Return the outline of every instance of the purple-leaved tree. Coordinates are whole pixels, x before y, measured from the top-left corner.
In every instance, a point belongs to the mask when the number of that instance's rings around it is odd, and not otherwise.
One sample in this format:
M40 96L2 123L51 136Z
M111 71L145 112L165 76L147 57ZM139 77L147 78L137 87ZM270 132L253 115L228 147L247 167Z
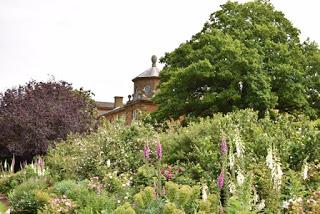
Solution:
M9 89L3 93L0 93L0 159L10 158L14 155L20 160L30 160L34 155L45 154L50 144L61 139L65 139L69 133L83 133L93 128L95 120L95 106L94 102L91 98L91 92L82 90L74 90L71 84L61 81L50 80L46 82L41 82L31 81L24 85L17 88Z

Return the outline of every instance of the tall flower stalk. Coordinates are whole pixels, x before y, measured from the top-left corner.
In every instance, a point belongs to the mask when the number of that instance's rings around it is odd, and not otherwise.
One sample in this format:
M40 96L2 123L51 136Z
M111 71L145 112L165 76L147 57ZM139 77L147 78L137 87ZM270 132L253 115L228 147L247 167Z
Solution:
M273 186L275 190L280 191L282 180L283 173L281 168L281 164L280 161L277 156L275 156L274 152L271 146L270 146L268 150L268 153L266 157L266 163L268 167L271 171L272 180L273 182Z
M224 185L224 172L222 169L217 179L217 185L219 189L222 189Z
M10 172L13 173L14 173L15 163L15 157L13 154L13 156L10 167Z
M148 145L148 144L144 146L144 158L148 160L150 157L150 149Z
M156 152L158 160L160 160L161 162L162 156L162 146L160 142L161 141L159 141L156 146Z
M157 183L158 188L156 189L158 189L157 194L160 195L161 195L162 191L161 176L161 168L162 152L162 145L159 140L158 140L156 144L156 153L158 161L158 185Z
M227 143L225 137L222 137L220 145L220 152L222 156L225 156L228 152L228 148Z
M223 136L221 137L220 146L220 153L221 169L220 173L217 178L217 186L220 191L221 204L221 208L223 212L224 201L226 192L226 191L223 190L225 185L225 176L227 175L226 170L227 172L228 153L228 145L225 136Z

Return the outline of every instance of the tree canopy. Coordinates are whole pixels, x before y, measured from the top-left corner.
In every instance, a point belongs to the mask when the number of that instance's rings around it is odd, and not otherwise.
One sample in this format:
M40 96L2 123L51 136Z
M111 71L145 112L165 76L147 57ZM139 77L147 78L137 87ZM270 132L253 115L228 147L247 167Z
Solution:
M69 133L80 133L88 131L95 122L94 111L95 105L92 99L90 98L91 92L82 90L74 90L69 83L62 81L58 82L54 81L42 82L31 81L25 85L17 88L9 89L3 93L0 93L0 158L7 158L13 155L17 156L24 160L32 158L32 156L45 153L49 145L55 140L65 139Z
M313 118L320 116L320 52L317 44L308 40L302 43L299 38L300 32L285 16L282 12L278 11L267 1L258 0L242 4L235 2L228 2L221 6L221 10L217 11L210 15L209 21L205 24L202 30L170 53L166 53L161 60L165 65L161 73L160 91L153 100L160 106L153 116L160 121L171 118L176 119L183 115L188 116L204 116L211 115L216 112L228 112L239 109L252 108L259 111L261 116L269 109L277 109L282 112L303 113Z

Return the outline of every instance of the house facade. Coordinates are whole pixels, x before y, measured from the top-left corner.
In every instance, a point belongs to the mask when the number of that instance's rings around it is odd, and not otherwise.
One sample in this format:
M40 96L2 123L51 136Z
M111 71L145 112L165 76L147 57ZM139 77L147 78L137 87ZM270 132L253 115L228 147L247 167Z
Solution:
M119 118L123 118L125 120L126 124L130 124L136 117L139 111L151 113L157 109L157 105L153 103L152 98L157 92L157 88L160 82L160 69L156 67L157 58L154 54L151 59L152 63L151 67L137 76L132 80L134 85L134 90L132 95L128 95L128 101L124 104L122 96L114 96L114 102L96 102L97 107L99 115L99 117L104 117L111 122Z

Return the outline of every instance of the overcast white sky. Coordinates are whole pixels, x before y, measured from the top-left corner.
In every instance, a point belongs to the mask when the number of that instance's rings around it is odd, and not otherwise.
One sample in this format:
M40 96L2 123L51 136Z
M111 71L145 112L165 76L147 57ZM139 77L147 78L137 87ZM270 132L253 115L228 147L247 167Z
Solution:
M102 101L112 101L115 95L127 97L128 94L132 94L133 89L131 80L136 76L151 66L150 56L155 53L159 58L165 53L177 48L179 44L191 38L191 36L201 30L203 25L211 13L217 10L227 0L117 0L113 1L103 0L0 0L0 91L22 84L32 79L39 80L46 80L53 76L58 80L65 80L72 83L76 88L83 87L91 90L96 94L95 99ZM303 40L309 37L320 45L320 30L319 26L320 16L320 2L316 0L271 0L275 7L285 13L287 18L292 21L295 26L301 30Z

